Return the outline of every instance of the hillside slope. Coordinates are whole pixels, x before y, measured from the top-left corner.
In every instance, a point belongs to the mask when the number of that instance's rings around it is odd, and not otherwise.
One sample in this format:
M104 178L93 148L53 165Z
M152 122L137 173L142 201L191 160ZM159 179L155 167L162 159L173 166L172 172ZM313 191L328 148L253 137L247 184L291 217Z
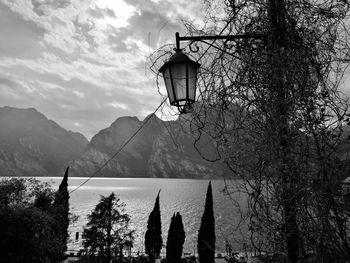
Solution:
M23 109L8 107L0 107L0 176L50 176L61 175L64 171L64 166L67 162L80 156L88 142L86 138L81 134L69 132L53 121L48 119L42 114L33 108Z
M206 161L201 157L193 146L195 138L186 124L180 120L165 122L154 116L148 116L143 122L134 117L123 117L119 118L109 127L101 131L93 137L82 157L73 162L71 166L71 174L74 176L90 176L104 163L119 150L121 146L145 123L142 129L125 148L98 173L98 176L113 177L163 177L167 178L171 177L182 178L201 178L218 177L222 175L223 171L223 167L216 163ZM203 151L209 155L214 155L215 150L213 145L204 140L199 143L203 145Z

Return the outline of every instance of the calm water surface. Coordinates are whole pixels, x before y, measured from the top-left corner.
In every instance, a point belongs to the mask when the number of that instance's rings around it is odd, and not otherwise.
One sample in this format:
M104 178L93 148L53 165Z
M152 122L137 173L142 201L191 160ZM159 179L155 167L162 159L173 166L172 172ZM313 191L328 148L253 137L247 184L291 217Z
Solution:
M101 195L106 196L113 192L126 204L126 211L131 217L131 227L136 230L135 243L133 250L134 252L143 251L143 240L147 225L148 216L153 208L157 193L161 188L160 199L160 203L162 226L163 243L165 246L170 220L174 212L178 212L182 215L186 236L184 247L184 252L193 253L196 249L197 236L201 218L204 208L206 192L209 180L173 179L127 178L93 178L86 184L70 195L70 206L71 212L79 216L78 221L70 227L71 239L69 249L74 250L79 250L81 243L81 235L83 228L87 222L87 216L99 201ZM224 246L226 239L238 250L242 250L243 237L246 232L246 225L237 230L237 225L242 221L241 214L236 204L240 204L242 209L244 209L246 198L243 194L237 194L230 198L222 193L225 185L224 180L214 180L212 182L214 205L214 214L216 222L216 236L217 240L216 245L218 252L224 252ZM69 190L72 191L87 178L69 178ZM52 182L54 187L58 187L62 178L39 178L41 181ZM79 240L75 240L75 233L79 231Z

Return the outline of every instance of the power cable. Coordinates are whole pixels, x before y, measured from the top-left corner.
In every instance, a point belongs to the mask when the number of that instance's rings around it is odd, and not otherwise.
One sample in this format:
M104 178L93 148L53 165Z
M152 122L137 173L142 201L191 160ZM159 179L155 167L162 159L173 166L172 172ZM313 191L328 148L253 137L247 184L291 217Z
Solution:
M159 109L165 102L167 98L167 96L155 110L152 114L150 118L149 118L140 126L138 130L136 130L132 136L123 144L115 154L111 157L101 166L87 179L74 189L68 193L70 194L76 191L84 185L95 176L112 160L127 146L130 142L141 130L148 122ZM224 28L221 31L219 35L221 35L223 32L227 27L231 21L232 20L228 21ZM210 47L210 45L200 57L197 61L197 62L206 54ZM213 44L217 41L215 40L211 43ZM174 139L172 138L175 145L176 145ZM186 47L190 45L188 43ZM166 127L168 131L169 132L168 128Z
M169 134L171 139L173 143L177 150L178 148L179 150L179 147L174 137L165 123L166 122L162 122L162 123L166 129L168 133Z
M132 135L118 150L115 154L114 154L101 166L87 179L74 189L68 193L70 194L76 191L84 185L91 179L99 173L105 166L121 152L130 142L141 130L155 114L159 109L165 102L167 98L167 96L154 111L150 117L145 121L143 123Z

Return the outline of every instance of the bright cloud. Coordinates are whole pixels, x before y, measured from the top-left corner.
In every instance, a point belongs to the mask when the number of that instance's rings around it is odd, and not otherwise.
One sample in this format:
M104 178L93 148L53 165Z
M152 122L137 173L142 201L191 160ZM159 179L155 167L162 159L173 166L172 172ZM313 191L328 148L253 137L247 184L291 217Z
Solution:
M97 0L95 4L100 8L104 9L108 9L112 11L114 15L105 17L102 21L102 24L107 25L111 25L116 28L124 27L128 25L128 20L136 10L136 8L130 5L129 5L122 0L115 1L105 0Z
M127 108L129 107L125 104L114 101L110 103L109 104L109 105L115 108L119 108L125 110L129 109Z

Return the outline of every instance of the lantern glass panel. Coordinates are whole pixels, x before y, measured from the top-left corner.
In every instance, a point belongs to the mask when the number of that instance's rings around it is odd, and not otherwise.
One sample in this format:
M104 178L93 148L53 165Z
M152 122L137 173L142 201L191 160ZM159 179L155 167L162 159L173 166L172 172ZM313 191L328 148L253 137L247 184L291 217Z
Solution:
M168 95L170 102L170 104L173 104L175 99L174 96L173 88L172 83L170 72L170 67L169 67L163 72L163 76L164 80Z
M191 64L189 64L188 69L188 79L189 77L188 83L189 95L188 99L195 101L196 91L197 72L197 68L195 65Z
M175 97L175 100L180 102L181 101L186 101L187 98L186 93L187 84L186 77L186 63L175 63L171 65L171 72L173 81Z

